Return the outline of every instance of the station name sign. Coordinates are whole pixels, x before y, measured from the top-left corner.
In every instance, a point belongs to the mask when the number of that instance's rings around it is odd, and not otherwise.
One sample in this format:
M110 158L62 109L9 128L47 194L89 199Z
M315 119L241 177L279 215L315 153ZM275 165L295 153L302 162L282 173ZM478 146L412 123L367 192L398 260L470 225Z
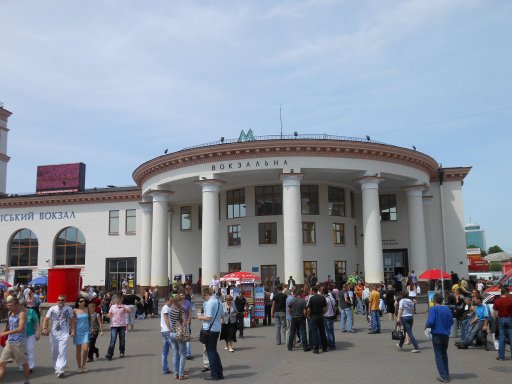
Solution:
M33 221L38 218L40 221L61 220L73 219L76 218L74 211L47 211L45 212L40 212L38 215L33 212L19 213L8 213L0 214L0 222L8 222L29 221Z
M275 159L273 160L249 160L229 162L212 165L211 168L212 171L226 170L245 169L257 169L266 168L283 167L288 165L287 159Z

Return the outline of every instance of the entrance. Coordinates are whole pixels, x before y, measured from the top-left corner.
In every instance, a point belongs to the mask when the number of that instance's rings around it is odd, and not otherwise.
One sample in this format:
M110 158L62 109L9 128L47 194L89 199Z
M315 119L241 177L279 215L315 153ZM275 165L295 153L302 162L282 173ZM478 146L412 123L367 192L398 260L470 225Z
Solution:
M17 269L15 270L14 279L14 284L21 284L25 285L32 280L32 270L30 269Z
M261 284L265 287L271 287L274 279L277 275L277 266L275 265L261 265Z
M407 249L395 249L393 250L383 250L384 273L385 283L388 284L394 284L394 277L399 273L406 275L408 271L408 254Z
M129 289L135 289L136 285L136 258L112 258L106 260L106 273L105 286L106 290L120 291L124 288Z

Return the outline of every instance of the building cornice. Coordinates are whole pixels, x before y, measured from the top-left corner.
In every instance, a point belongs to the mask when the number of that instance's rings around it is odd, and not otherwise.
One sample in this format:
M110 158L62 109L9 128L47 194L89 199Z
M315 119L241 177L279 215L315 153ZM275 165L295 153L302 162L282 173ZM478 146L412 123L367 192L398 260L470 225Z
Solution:
M250 158L281 157L311 157L344 158L372 160L405 165L421 170L434 179L437 175L439 165L433 158L423 153L405 148L379 143L337 140L314 140L299 139L295 140L252 141L215 145L185 150L161 156L151 160L139 166L133 173L133 180L140 186L149 178L162 173L194 165L205 164L222 161L231 161Z
M440 168L434 177L431 177L431 181L440 182L440 177L439 173L442 172L443 176L443 182L448 182L463 181L473 167L451 167L447 168Z
M86 193L74 193L54 195L38 195L7 197L0 200L0 208L13 208L26 207L49 206L72 205L122 202L141 201L141 189L134 189L127 191L98 192Z

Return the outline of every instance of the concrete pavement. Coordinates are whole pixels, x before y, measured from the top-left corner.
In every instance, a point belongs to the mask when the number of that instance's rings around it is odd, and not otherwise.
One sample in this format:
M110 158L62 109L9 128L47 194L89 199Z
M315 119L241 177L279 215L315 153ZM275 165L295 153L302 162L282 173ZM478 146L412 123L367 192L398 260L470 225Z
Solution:
M219 351L224 366L225 382L250 383L332 383L337 382L362 383L406 383L423 384L436 382L437 373L431 343L424 335L423 330L426 314L422 313L415 317L414 331L422 352L417 354L410 353L411 346L404 346L403 351L396 351L395 341L391 340L392 323L387 320L387 314L382 317L382 334L370 335L364 316L355 315L355 323L358 333L341 333L339 320L335 327L337 350L317 355L306 353L299 349L289 352L285 345L275 345L275 327L261 326L245 331L245 339L239 339L232 354L224 349L224 342L219 342ZM137 320L135 332L128 332L126 339L126 355L124 359L119 359L118 344L113 361L108 361L104 358L110 338L107 324L105 336L99 338L97 344L100 349L100 359L88 365L89 373L78 375L74 346L71 342L68 352L67 378L57 379L53 371L49 350L49 339L43 336L36 344L36 368L31 378L32 384L61 382L72 383L122 383L126 384L155 383L174 381L171 375L162 375L161 370L161 353L160 318L156 319ZM477 383L510 383L512 379L512 361L507 347L507 360L503 362L495 360L497 353L494 349L488 352L481 349L457 350L453 345L454 338L450 340L449 357L452 382ZM195 338L192 342L193 360L187 360L186 367L190 369L190 382L202 382L209 373L201 373L202 363L202 346ZM8 383L23 383L23 375L17 372L14 364L9 364L3 382ZM199 330L199 322L194 319L192 335L197 337ZM426 304L419 304L419 311L426 311ZM168 358L171 365L172 353Z

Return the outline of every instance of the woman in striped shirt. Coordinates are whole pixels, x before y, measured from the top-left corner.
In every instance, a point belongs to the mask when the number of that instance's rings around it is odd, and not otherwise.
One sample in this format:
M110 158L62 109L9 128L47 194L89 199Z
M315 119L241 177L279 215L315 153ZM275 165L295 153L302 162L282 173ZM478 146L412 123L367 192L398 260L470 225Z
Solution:
M183 297L179 295L174 295L172 299L172 304L169 311L170 323L170 336L173 353L173 357L174 375L175 379L184 380L189 377L185 373L186 351L186 340L178 340L176 333L176 327L180 321L186 324L185 314L182 307L183 301Z

